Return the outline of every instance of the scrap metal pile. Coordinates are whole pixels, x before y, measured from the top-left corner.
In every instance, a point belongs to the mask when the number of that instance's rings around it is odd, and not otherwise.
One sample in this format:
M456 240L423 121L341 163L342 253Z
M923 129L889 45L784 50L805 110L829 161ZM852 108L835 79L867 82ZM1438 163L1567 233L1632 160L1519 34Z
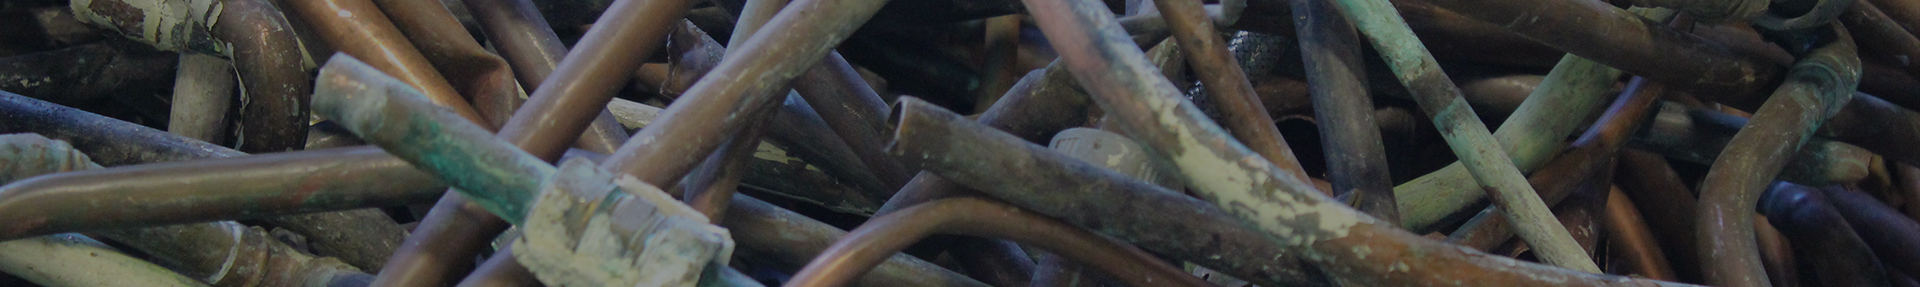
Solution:
M0 0L0 205L0 286L1692 286L1920 286L1920 80L1920 1L1906 0L217 0Z

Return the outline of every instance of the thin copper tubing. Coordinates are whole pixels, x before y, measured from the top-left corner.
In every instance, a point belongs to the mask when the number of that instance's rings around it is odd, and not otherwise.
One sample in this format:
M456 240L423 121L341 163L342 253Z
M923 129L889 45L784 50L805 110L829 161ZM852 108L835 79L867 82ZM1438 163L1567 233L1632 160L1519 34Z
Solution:
M1349 204L1361 211L1392 224L1400 224L1399 210L1379 129L1373 118L1373 103L1366 90L1367 70L1361 56L1362 43L1354 27L1330 0L1293 0L1289 3L1293 8L1299 42L1315 117L1325 151L1327 178L1331 184L1330 194L1348 194Z
M520 87L530 94L553 73L568 51L530 2L522 0L470 0L465 2L500 55L520 83ZM604 154L610 153L629 136L609 112L603 111L572 144L582 149ZM514 111L509 110L507 114L501 115L497 121L502 127ZM522 102L514 99L512 107L516 111ZM458 22L452 22L444 27L459 27ZM471 48L484 52L476 43ZM519 94L503 93L516 99ZM459 30L458 34L467 35L465 30Z
M1792 154L1832 115L1852 96L1861 73L1852 38L1836 26L1829 29L1839 36L1797 63L1785 82L1730 142L1700 184L1700 215L1694 219L1706 283L1727 286L1769 286L1753 233L1752 214L1767 184L1784 168Z
M547 78L553 80L540 82L539 87L501 130L501 137L541 159L554 160L564 151L567 143L561 139L571 139L585 131L598 114L592 111L604 110L616 91L628 80L645 59L660 47L675 22L680 21L694 0L620 0L614 2L565 57ZM687 156L704 156L708 153L699 153Z
M1192 68L1208 92L1212 106L1221 112L1223 119L1221 123L1234 137L1274 164L1286 174L1304 182L1309 178L1276 126L1255 92L1244 71L1215 29L1211 18L1198 0L1158 0L1153 2L1171 29L1173 37L1179 44ZM1393 207L1389 199L1388 206Z
M330 46L348 55L352 55L421 91L434 103L451 109L456 113L475 123L488 123L434 68L432 64L414 47L382 12L369 0L315 0L311 1L288 1L284 2L310 24Z
M1052 252L1098 268L1134 286L1179 286L1198 287L1211 285L1161 261L1157 258L1127 244L1086 231L1070 224L993 200L969 197L943 199L903 209L898 212L872 219L835 244L794 275L784 286L789 287L819 287L844 285L882 260L920 239L935 233L958 234L1004 238L1047 249Z
M775 28L756 34L737 50L745 56L725 58L717 67L688 90L687 94L670 105L652 125L642 130L600 165L607 170L636 176L641 181L659 185L672 182L714 151L723 139L741 130L749 121L760 117L749 112L774 102L775 90L781 89L802 72L820 61L830 49L848 36L884 4L885 0L802 0L791 4L765 25Z
M1651 279L1672 281L1678 280L1645 220L1629 198L1618 186L1610 188L1606 202L1605 215L1602 221L1606 230L1605 235L1610 246L1611 257L1624 263L1630 273Z

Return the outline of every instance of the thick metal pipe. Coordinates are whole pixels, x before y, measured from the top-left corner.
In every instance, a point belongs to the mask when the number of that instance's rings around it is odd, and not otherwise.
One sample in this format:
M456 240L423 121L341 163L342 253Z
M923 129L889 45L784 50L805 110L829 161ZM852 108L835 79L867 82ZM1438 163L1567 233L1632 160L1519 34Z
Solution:
M1916 262L1907 257L1920 254L1920 224L1865 193L1832 188L1824 188L1825 196L1833 204L1833 208L1852 226L1857 226L1854 230L1869 246L1874 253L1890 270L1899 273L1910 274L1920 271L1920 262Z
M390 19L370 0L329 0L325 1L290 1L284 2L320 34L328 42L329 46L347 55L352 55L420 91L435 103L448 108L467 120L477 123L488 123L458 91L440 74L415 45L408 41Z
M1333 187L1331 194L1348 194L1355 208L1392 224L1399 224L1400 218L1378 125L1373 120L1372 100L1365 89L1366 69L1360 55L1362 45L1353 24L1338 12L1339 8L1327 0L1292 0L1291 4L1300 41L1300 47L1322 143L1326 150L1327 176Z
M1788 238L1794 248L1795 258L1804 264L1805 270L1811 271L1811 282L1823 286L1890 286L1889 275L1875 255L1875 250L1870 248L1856 232L1874 227L1853 228L1828 199L1825 193L1815 188L1787 183L1775 183L1766 191L1758 210Z
M1051 252L1100 269L1133 286L1181 286L1188 287L1211 286L1205 282L1142 251L1117 240L1104 237L1063 222L993 200L976 198L951 198L926 203L872 219L829 248L800 271L784 287L818 287L843 285L892 254L933 233L956 234L1004 238L1047 249Z
M1851 98L1861 73L1853 39L1836 25L1826 30L1837 35L1832 41L1819 48L1795 65L1787 80L1729 143L1700 184L1700 215L1694 219L1706 282L1710 284L1736 286L1768 286L1757 250L1751 214L1770 181L1784 169L1791 153L1801 148L1826 118L1841 110L1841 106Z

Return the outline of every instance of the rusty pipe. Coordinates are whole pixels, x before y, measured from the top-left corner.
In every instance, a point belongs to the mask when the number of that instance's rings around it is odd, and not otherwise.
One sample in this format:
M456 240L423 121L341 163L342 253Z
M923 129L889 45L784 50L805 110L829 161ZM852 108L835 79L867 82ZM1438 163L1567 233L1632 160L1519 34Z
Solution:
M1740 286L1767 286L1765 272L1761 264L1753 234L1752 212L1766 186L1787 165L1788 155L1802 146L1827 117L1834 115L1851 96L1858 83L1860 69L1852 38L1837 26L1827 29L1837 37L1796 64L1788 79L1729 143L1700 184L1700 215L1694 219L1706 282L1710 284Z
M913 242L934 233L974 235L1011 239L1030 246L1037 246L1100 269L1133 286L1211 286L1205 282L1161 261L1153 256L1116 240L1104 237L1066 223L988 199L972 198L951 198L925 203L872 219L832 246L794 275L784 286L795 287L839 286L851 281L857 275Z

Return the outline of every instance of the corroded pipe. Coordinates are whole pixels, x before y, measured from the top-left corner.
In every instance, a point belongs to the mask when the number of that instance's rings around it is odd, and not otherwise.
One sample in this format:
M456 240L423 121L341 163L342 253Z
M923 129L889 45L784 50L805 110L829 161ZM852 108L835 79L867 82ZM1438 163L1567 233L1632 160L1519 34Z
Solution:
M921 167L950 179L1012 202L1017 205L1057 217L1164 254L1198 256L1203 259L1180 258L1204 264L1222 257L1253 256L1259 263L1285 262L1271 258L1296 253L1349 283L1384 285L1434 283L1480 286L1491 285L1514 286L1532 285L1591 286L1671 283L1577 272L1472 252L1400 231L1391 225L1358 223L1346 226L1346 236L1337 236L1322 225L1338 227L1348 220L1371 220L1354 210L1334 205L1285 210L1302 213L1292 238L1245 228L1229 215L1248 211L1238 208L1221 209L1195 199L1048 151L922 102L909 100L899 104L899 131L890 152L912 166ZM1317 193L1274 194L1274 196L1299 201L1313 200ZM1303 285L1322 285L1298 276L1290 281ZM1080 204L1091 198L1114 201L1109 204ZM1218 242L1194 242L1193 238L1218 238ZM1227 239L1271 236L1274 240ZM1171 246L1189 246L1193 249L1162 249ZM1027 167L1017 171L1005 167Z
M1292 0L1292 5L1304 63L1323 146L1326 150L1327 176L1333 187L1332 194L1348 194L1355 208L1392 224L1399 224L1400 218L1379 129L1372 117L1372 101L1365 89L1366 72L1364 62L1360 60L1361 43L1352 24L1338 12L1338 7L1326 0Z
M877 217L850 232L848 237L837 242L795 275L785 286L837 286L845 284L886 257L933 233L947 233L1004 238L1047 249L1052 252L1098 268L1134 286L1183 286L1194 287L1210 285L1136 248L1056 220L988 199L970 198L951 198L921 204L884 216Z
M1343 0L1338 2L1388 63L1425 112L1432 117L1442 136L1481 188L1487 191L1489 199L1503 210L1521 238L1525 239L1543 262L1588 272L1600 272L1596 264L1574 243L1564 227L1554 220L1548 207L1525 181L1525 177L1486 127L1461 96L1459 91L1424 46L1413 34L1403 18L1384 0Z
M1821 286L1888 286L1889 282L1887 272L1869 247L1856 232L1870 227L1853 228L1828 199L1824 192L1814 188L1787 183L1776 183L1769 188L1762 197L1759 209L1790 241L1794 248L1795 258L1811 271L1811 280Z
M1606 101L1605 95L1612 90L1620 71L1592 60L1565 54L1542 81L1493 134L1518 168L1526 172L1538 168L1560 149L1565 135L1573 133L1587 116ZM1410 204L1402 211L1405 221L1403 225L1416 232L1431 231L1449 223L1448 218L1459 218L1461 213L1474 210L1466 207L1478 205L1486 194L1464 164L1455 164L1396 187L1395 194ZM1663 18L1671 12L1646 10L1638 12Z
M1598 185L1589 183L1607 168L1632 131L1647 119L1658 98L1665 92L1664 86L1649 83L1640 77L1629 82L1629 87L1589 129L1576 139L1569 150L1562 153L1529 178L1529 183L1539 191L1544 201L1549 204L1557 204L1582 186L1595 189L1604 188L1606 180L1600 180ZM1510 220L1499 214L1504 212L1503 208L1489 207L1467 223L1449 238L1449 242L1471 241L1462 245L1487 250L1493 244L1504 242L1513 234Z
M1740 286L1767 286L1754 239L1751 214L1767 184L1786 166L1789 154L1800 148L1827 117L1833 115L1850 98L1858 82L1860 71L1852 38L1836 26L1829 30L1838 36L1796 64L1788 79L1729 143L1700 184L1700 215L1694 219L1706 282L1710 284Z
M198 140L209 142L219 142L223 140L228 119L227 114L234 95L235 85L231 62L213 56L193 54L181 54L173 89L172 108L169 113L168 131Z
M92 287L107 286L122 287L145 286L185 287L207 286L205 284L154 264L119 252L103 243L79 234L62 234L49 236L0 242L0 271L46 287Z
M1321 269L1355 283L1388 285L1442 282L1475 285L1502 284L1544 284L1549 281L1564 285L1607 284L1662 284L1666 282L1624 279L1535 265L1480 255L1418 237L1394 227L1376 224L1374 219L1343 206L1305 186L1309 183L1286 180L1270 163L1251 159L1253 152L1226 138L1222 129L1200 118L1198 108L1179 98L1169 82L1151 75L1144 56L1115 24L1110 14L1091 1L1064 1L1028 0L1029 11L1049 11L1034 17L1077 77L1111 115L1116 115L1143 142L1171 158L1202 197L1231 210L1232 214L1265 232L1285 248L1306 253L1308 259L1325 266ZM1459 280L1422 280L1442 276Z
M1299 181L1308 181L1306 173L1282 136L1257 96L1244 71L1215 29L1210 18L1198 0L1159 0L1152 1L1162 14L1195 73L1206 90L1211 108L1220 111L1223 120L1221 124L1238 140ZM1369 204L1382 198L1368 196ZM1390 197L1384 204L1393 207Z

